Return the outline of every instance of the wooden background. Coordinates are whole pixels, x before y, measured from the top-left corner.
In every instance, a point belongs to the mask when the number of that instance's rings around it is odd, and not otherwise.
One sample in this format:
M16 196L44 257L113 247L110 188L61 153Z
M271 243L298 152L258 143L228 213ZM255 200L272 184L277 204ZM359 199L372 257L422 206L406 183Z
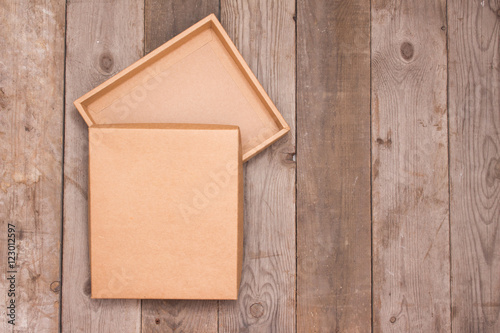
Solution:
M500 0L256 0L66 0L0 0L0 223L1 308L0 331L9 332L338 332L500 332ZM242 282L238 301L191 301L89 300L90 287L87 236L87 127L72 104L75 99L210 13L214 12L290 126L291 133L245 165L245 246ZM7 223L17 225L18 274L16 327L7 324Z

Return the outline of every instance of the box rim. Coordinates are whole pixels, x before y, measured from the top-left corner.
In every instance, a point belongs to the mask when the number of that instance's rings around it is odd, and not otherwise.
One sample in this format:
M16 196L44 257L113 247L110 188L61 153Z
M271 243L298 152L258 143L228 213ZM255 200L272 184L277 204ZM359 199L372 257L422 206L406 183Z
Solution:
M178 43L191 34L208 25L211 27L223 43L226 50L240 68L246 79L257 92L259 97L269 111L269 114L279 128L278 132L273 135L242 155L243 162L246 162L269 146L284 135L291 129L256 77L228 35L215 15L212 13L174 37L145 56L131 64L107 80L75 100L73 104L89 127L102 124L96 124L92 117L84 107L85 101L100 92L143 64L149 61L160 53Z

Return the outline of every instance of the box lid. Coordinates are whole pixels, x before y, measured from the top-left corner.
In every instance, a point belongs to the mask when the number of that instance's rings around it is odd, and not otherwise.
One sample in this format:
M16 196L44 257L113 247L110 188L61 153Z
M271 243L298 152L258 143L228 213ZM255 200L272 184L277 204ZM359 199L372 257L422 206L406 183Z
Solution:
M233 126L197 125L128 124L124 125L99 125L89 128L89 228L91 275L91 294L93 298L188 299L236 299L239 287L242 261L243 223L243 176L239 128Z
M213 13L88 93L76 100L74 104L88 125L124 123L192 123L236 125L240 127L244 162L248 160L288 132L289 127L241 56Z

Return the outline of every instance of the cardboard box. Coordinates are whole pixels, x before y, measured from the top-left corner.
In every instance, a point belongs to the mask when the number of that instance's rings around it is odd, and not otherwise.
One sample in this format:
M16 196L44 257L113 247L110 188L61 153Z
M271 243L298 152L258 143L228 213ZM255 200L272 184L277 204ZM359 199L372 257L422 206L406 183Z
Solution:
M126 123L191 123L236 125L240 127L242 140L243 160L246 161L264 149L289 131L289 127L241 56L213 13L199 22L77 100L74 104L88 125Z
M126 124L122 125L96 125L89 128L89 228L92 298L183 299L236 299L239 288L242 260L243 224L243 190L241 141L239 130L237 126L181 124Z

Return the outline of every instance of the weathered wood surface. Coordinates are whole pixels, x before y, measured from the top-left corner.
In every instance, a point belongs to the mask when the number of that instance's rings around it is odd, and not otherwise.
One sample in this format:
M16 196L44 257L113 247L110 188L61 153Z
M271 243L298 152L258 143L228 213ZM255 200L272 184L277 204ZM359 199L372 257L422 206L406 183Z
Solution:
M141 328L141 300L90 300L90 281L88 241L88 131L87 126L73 105L73 101L119 71L138 59L143 55L143 0L114 0L110 1L89 0L85 1L67 1L66 59L66 69L64 177L63 259L62 312L62 332L139 332Z
M374 0L372 4L372 160L373 254L373 332L450 332L450 288L448 162L447 139L447 100L446 1L419 0L401 2Z
M144 0L77 0L27 1L2 1L0 15L3 19L0 36L0 202L1 243L7 245L7 223L15 223L17 236L16 327L7 324L6 307L2 305L0 331L39 332L75 332L344 332L500 332L500 200L500 130L500 4L498 0L482 1L411 0L403 2L378 0L328 1ZM290 134L247 163L245 182L245 257L239 301L141 301L91 300L88 254L87 194L88 128L71 103L75 99L210 13L217 15L242 54L292 128ZM0 246L0 294L7 305L7 246ZM61 220L64 227L61 249Z
M273 0L245 1L222 0L221 5L221 22L238 49L291 128L290 133L263 152L245 164L244 260L241 285L238 302L220 301L219 332L295 332L295 326L295 173L295 23L294 19L295 3L291 0L271 1Z
M370 4L367 0L346 1L302 1L298 2L297 25L297 57L298 62L297 91L297 257L298 261L297 314L297 327L299 332L369 332L371 328L371 272L370 189Z
M500 332L500 69L500 1L465 1L448 1L449 47L449 73L450 163L451 198L450 202L452 277L452 326L454 332Z
M143 332L217 332L218 312L218 301L179 301L157 300L142 300L142 322ZM205 0L201 1L189 0L175 0L161 1L145 0L145 52L150 52L193 24L212 13L219 15L219 0Z
M55 332L59 326L60 289L61 223L62 152L64 68L64 37L65 1L24 1L4 1L0 6L2 25L0 32L0 229L0 263L1 271L0 290L2 302L0 313L0 332ZM8 268L8 243L8 224L15 225L15 249L18 267ZM15 300L15 326L8 323L7 310L10 300ZM15 271L15 297L7 295L11 290L8 271Z
M161 1L155 0L145 0L145 51L147 54L178 34L212 13L219 17L219 0L203 0L199 1L193 0L165 0Z

